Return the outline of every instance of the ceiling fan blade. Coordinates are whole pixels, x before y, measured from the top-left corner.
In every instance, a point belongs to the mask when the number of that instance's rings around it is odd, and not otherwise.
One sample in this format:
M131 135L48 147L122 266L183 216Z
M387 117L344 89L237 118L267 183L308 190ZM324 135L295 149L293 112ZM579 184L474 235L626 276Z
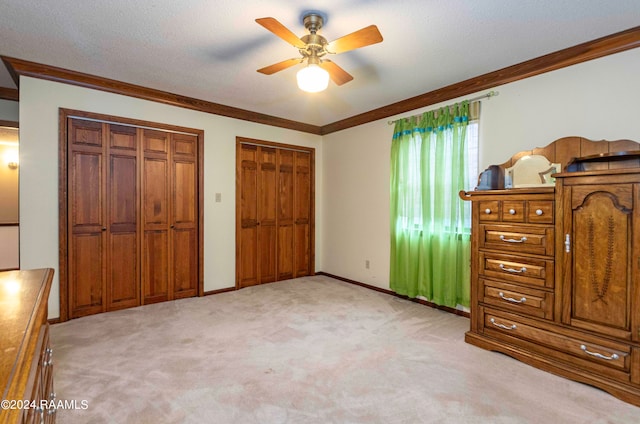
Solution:
M289 59L257 70L257 72L264 73L262 74L270 75L288 68L297 64L301 63L302 58L295 58L293 59Z
M343 69L339 66L333 62L325 59L319 66L324 69L328 72L331 79L335 84L339 86L353 80L353 76L348 73Z
M326 50L330 53L336 54L345 52L381 42L383 38L376 25L371 25L361 29L331 42L327 45Z
M261 25L268 30L290 44L298 48L306 48L306 44L298 37L292 32L288 29L282 24L274 18L270 17L266 17L257 19L256 18L256 22Z

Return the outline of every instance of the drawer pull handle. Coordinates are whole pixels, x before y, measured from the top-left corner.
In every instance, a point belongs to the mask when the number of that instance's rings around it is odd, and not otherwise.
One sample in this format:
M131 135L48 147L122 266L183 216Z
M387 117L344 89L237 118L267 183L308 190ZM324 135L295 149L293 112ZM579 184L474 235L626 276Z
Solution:
M512 243L523 243L527 241L527 237L521 237L519 240L515 239L506 239L504 235L500 235L500 237L499 237L501 241Z
M514 330L517 328L515 324L513 324L510 326L505 325L500 323L496 323L494 318L491 318L490 321L494 326L507 330Z
M542 209L538 209L535 211L536 215L540 216L543 215L543 211Z
M517 214L516 213L515 209L510 209L509 212L509 214L513 215Z
M521 267L519 270L511 268L505 267L504 264L501 263L499 266L500 269L506 272L515 273L523 273L527 271L527 268L525 267Z
M491 214L492 210L491 212L491 209L487 208L486 210L485 208L485 212L484 210L485 214L489 215L487 214Z
M615 360L619 359L619 355L618 355L614 353L610 356L603 355L599 353L595 352L592 352L588 351L586 346L581 344L580 349L583 351L587 354L596 357L600 359L609 360Z
M45 356L43 359L43 365L44 367L51 366L53 363L53 349L51 348L46 348L45 351Z
M503 292L499 292L499 297L504 300L512 303L516 303L518 304L525 303L527 298L523 297L519 300L510 297L506 297Z

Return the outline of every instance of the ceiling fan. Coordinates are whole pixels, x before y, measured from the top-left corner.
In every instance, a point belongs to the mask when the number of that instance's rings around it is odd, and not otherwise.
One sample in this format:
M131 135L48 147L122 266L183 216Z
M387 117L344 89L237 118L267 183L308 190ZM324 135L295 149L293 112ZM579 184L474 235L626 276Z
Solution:
M340 86L352 80L353 76L332 61L323 57L329 54L338 54L381 42L383 39L376 25L371 25L330 42L317 32L322 28L324 21L323 17L317 12L310 12L303 17L303 24L310 33L299 38L282 24L274 18L268 17L256 19L256 22L282 39L297 48L302 57L290 59L256 70L263 74L270 75L306 61L307 66L298 72L297 77L299 87L306 91L315 92L324 90L327 86L329 78L336 84Z

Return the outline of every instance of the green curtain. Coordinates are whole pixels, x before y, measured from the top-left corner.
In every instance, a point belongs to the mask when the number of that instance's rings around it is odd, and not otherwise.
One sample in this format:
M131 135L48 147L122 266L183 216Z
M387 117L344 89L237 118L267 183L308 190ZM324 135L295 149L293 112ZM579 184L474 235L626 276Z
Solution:
M469 119L469 105L467 101L455 105L424 113L420 118L414 117L397 121L391 146L391 247L390 286L395 292L412 298L421 296L439 305L454 307L458 305L470 306L470 210L458 196L459 190L468 189L465 184L468 179L467 148L466 144Z

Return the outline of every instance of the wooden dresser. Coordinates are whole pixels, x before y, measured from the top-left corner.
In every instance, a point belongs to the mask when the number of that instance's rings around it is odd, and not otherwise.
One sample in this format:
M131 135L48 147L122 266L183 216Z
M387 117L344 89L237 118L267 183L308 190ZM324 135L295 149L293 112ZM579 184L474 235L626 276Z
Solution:
M49 408L55 399L53 389L52 350L49 343L49 325L47 321L47 303L53 275L53 269L0 272L0 326L2 333L0 340L0 376L3 404L0 410L0 423L55 423L55 407Z
M600 388L625 401L640 406L640 206L640 161L634 159L592 162L581 171L555 173L556 187L524 188L462 192L461 198L472 201L471 323L465 339L468 343L507 354L531 365ZM500 167L507 168L519 158L528 154L545 155L552 163L561 163L564 168L575 157L640 149L640 145L632 141L594 142L576 137L557 140L544 148L519 153Z

